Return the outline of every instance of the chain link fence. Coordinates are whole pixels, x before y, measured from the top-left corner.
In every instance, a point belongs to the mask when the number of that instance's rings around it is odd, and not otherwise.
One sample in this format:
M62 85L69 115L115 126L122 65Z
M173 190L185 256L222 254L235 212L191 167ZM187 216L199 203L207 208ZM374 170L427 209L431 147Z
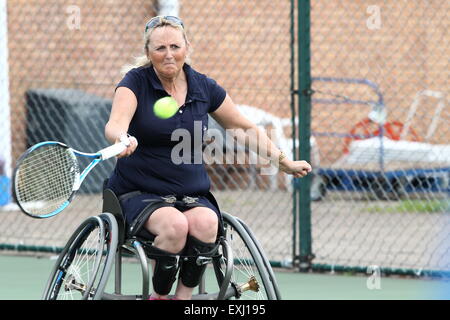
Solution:
M311 0L312 146L311 160L315 171L311 187L313 267L320 269L377 266L394 269L429 270L449 270L449 188L450 172L448 87L449 69L448 14L450 7L448 1L337 1ZM15 161L26 148L37 142L50 139L65 142L76 149L92 152L108 144L102 133L108 117L115 86L121 78L120 68L143 52L142 36L145 21L158 14L178 14L184 21L193 50L191 55L192 67L218 81L227 91L244 114L269 132L276 143L292 158L293 135L292 120L295 63L296 1L281 0L177 1L136 0L129 4L114 0L35 1L2 0L4 15L0 20L1 61L0 88L10 99L1 106L0 119L3 145L1 175L5 189ZM296 260L296 218L294 213L292 181L283 174L261 175L262 166L246 163L214 163L207 166L212 184L212 190L223 210L242 218L251 227L272 261ZM74 202L62 213L47 220L33 220L20 213L4 191L0 211L0 247L9 249L46 250L61 247L78 224L84 219L101 211L101 185L115 164L110 162L95 168Z
M312 117L312 135L316 140L320 156L320 165L313 183L312 224L313 263L319 268L359 268L365 272L367 266L377 266L387 271L412 270L419 274L425 271L450 270L449 246L450 224L450 184L450 128L449 89L450 67L449 20L450 4L446 1L417 1L311 1L311 23Z
M121 1L92 0L76 1L25 1L9 0L7 4L7 39L9 75L11 139L11 168L22 152L35 143L46 140L61 141L80 151L94 152L108 144L103 135L108 118L115 86L121 78L120 69L143 52L143 32L146 21L157 14L179 15L183 19L192 48L190 59L195 69L213 78L226 89L240 110L260 126L276 133L277 143L289 147L291 98L290 83L291 5L289 1L173 1L159 1L141 0L125 4ZM248 162L242 164L214 162L207 167L212 183L212 190L223 210L241 218L249 224L266 249L270 258L278 261L292 257L292 193L288 191L289 181L282 175L260 175L262 167ZM51 250L62 246L76 226L86 217L100 213L102 183L114 166L113 160L95 168L83 185L76 198L64 212L50 219L34 220L22 215L12 203L1 206L0 241L4 248ZM218 125L211 119L211 127Z

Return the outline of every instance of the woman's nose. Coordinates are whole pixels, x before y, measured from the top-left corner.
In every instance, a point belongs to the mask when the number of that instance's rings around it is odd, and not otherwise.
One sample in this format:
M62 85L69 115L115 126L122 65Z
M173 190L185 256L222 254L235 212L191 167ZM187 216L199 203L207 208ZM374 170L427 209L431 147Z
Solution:
M166 58L170 58L169 59L173 57L174 55L173 51L171 51L173 50L169 48L166 52Z

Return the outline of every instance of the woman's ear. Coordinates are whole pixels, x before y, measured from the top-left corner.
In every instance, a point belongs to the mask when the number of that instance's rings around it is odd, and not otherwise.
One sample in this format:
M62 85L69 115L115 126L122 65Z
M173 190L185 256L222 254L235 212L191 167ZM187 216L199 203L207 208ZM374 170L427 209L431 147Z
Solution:
M187 53L189 54L191 50L191 43L188 41L186 41Z
M151 39L147 38L145 43L144 50L146 55L149 61L150 59L150 40Z
M149 48L148 43L145 48L145 53L148 60L149 61L151 61Z
M185 60L189 60L189 58L191 54L191 45L189 41L186 41L186 49Z

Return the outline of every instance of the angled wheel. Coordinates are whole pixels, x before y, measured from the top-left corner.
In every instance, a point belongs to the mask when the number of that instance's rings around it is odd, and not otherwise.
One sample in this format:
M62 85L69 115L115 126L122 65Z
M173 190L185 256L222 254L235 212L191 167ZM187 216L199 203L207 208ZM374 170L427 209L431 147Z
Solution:
M268 278L273 288L275 296L277 300L282 300L281 295L276 278L271 266L270 262L267 257L262 247L257 239L251 230L243 221L238 218L236 218L245 230L254 243L261 256L262 261L266 268L266 272L268 273Z
M262 255L251 235L241 221L228 214L223 213L225 237L227 243L231 249L232 254L232 258L225 252L223 252L221 258L213 261L214 269L219 287L228 281L227 276L230 270L228 266L231 264L232 268L231 277L231 285L236 288L237 296L233 297L246 300L275 300L279 298L276 292L273 275L268 268L268 263ZM230 259L233 259L232 264ZM224 298L231 298L226 296Z
M43 294L43 299L48 300L96 300L101 298L104 289L113 263L117 247L117 222L111 214L105 213L99 216L91 217L85 220L75 231L60 254L52 271Z

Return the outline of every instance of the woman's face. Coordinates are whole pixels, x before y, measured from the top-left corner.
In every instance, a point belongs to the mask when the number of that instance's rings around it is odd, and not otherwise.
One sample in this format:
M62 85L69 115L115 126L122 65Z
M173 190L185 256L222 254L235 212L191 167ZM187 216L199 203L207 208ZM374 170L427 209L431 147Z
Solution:
M153 66L160 75L169 78L176 77L182 69L184 63L186 58L188 48L182 31L176 28L169 26L165 26L154 29L150 37L148 54L149 58L152 62Z

